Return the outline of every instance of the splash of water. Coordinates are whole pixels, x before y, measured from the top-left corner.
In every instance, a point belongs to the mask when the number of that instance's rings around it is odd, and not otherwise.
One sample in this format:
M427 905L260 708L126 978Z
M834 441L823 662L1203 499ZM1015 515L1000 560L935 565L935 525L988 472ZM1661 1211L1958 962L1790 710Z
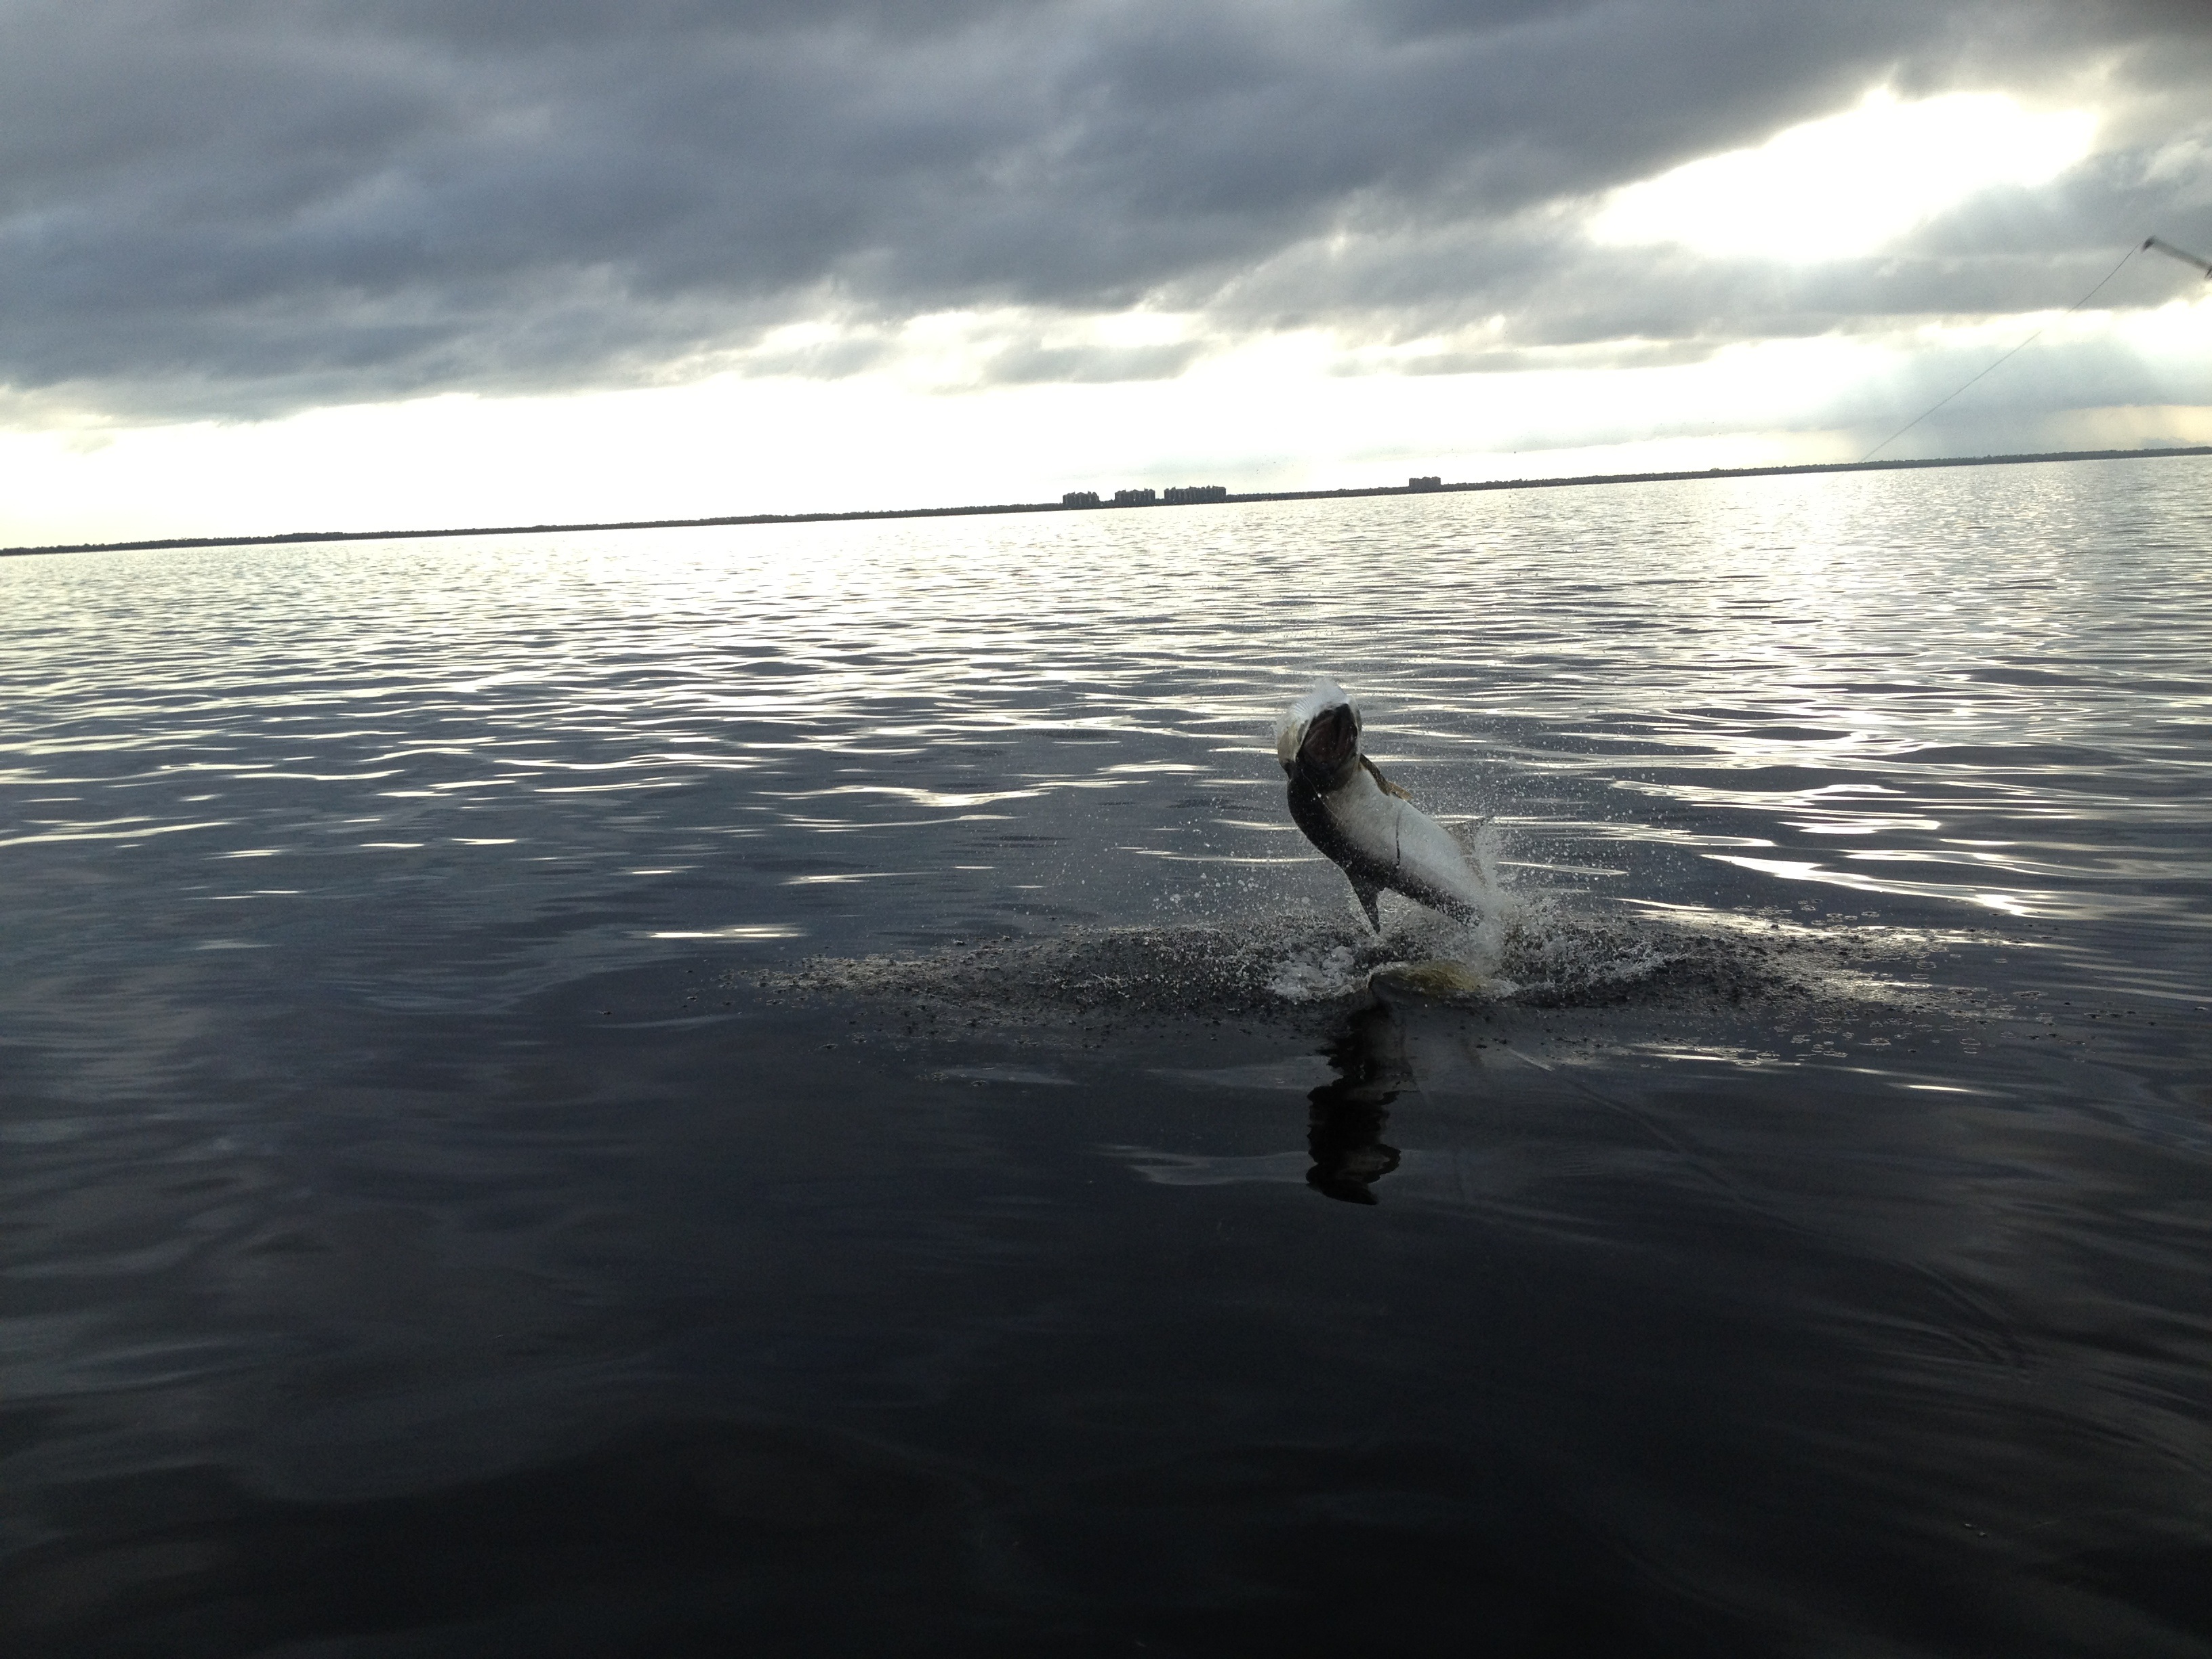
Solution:
M1328 1012L1382 992L1449 1001L1585 1008L1660 1002L1708 1006L1808 997L1819 1001L1881 1000L1882 981L1863 971L1869 952L1902 958L1925 951L1925 941L1872 937L1863 929L1785 928L1742 919L1583 913L1548 900L1516 901L1472 930L1411 906L1388 911L1379 936L1350 909L1265 914L1238 924L1082 929L1003 939L928 953L818 959L750 978L773 997L839 997L962 1011L994 1024L1123 1017L1200 1019Z

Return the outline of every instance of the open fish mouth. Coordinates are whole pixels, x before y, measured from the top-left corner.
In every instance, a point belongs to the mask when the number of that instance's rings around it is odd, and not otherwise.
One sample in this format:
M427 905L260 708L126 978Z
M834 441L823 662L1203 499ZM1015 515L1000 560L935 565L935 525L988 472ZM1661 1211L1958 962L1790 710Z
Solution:
M1300 779L1312 787L1324 793L1343 787L1358 763L1361 726L1357 713L1347 702L1322 711L1308 723L1297 752L1296 770Z

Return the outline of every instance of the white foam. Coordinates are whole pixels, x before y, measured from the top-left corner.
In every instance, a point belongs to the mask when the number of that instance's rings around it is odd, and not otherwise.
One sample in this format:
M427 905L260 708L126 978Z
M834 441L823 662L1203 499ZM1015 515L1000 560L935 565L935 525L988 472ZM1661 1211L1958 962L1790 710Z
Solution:
M1279 963L1266 988L1285 1002L1300 1003L1332 1000L1352 995L1364 987L1369 970L1361 965L1349 946L1339 945L1316 957L1293 957Z
M1472 929L1395 898L1388 898L1379 937L1351 907L1260 915L1233 924L1093 929L1004 939L923 956L816 961L758 978L763 988L811 994L849 994L988 1014L995 1024L1099 1016L1211 1017L1317 1007L1368 997L1375 975L1401 969L1395 989L1463 999L1597 1006L1647 995L1735 1001L1778 992L1826 1001L1897 1000L1895 989L1876 1000L1864 952L1899 940L1739 927L1740 918L1689 919L1610 911L1592 915L1510 896Z

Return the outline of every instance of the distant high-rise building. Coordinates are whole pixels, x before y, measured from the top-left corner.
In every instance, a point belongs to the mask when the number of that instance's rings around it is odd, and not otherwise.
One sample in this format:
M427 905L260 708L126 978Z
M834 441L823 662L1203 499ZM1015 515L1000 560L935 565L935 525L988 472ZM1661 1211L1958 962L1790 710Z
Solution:
M1439 489L1443 486L1440 474L1423 477L1410 477L1407 483L1407 488L1412 490L1419 491Z
M1225 486L1212 485L1209 486L1171 487L1165 490L1164 500L1168 504L1225 501L1229 493Z
M1153 505L1157 499L1155 489L1149 488L1117 489L1114 494L1114 503L1118 506Z
M1062 506L1069 507L1092 507L1101 505L1101 498L1098 492L1079 490L1065 493L1062 497Z

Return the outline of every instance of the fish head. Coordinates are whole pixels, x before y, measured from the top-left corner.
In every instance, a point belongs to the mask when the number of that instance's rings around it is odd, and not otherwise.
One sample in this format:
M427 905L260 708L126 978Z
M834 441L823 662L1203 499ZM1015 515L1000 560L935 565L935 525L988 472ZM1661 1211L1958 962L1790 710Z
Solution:
M1321 678L1279 720L1276 729L1277 755L1286 774L1322 793L1332 793L1350 782L1358 769L1361 719L1351 698L1334 679Z

